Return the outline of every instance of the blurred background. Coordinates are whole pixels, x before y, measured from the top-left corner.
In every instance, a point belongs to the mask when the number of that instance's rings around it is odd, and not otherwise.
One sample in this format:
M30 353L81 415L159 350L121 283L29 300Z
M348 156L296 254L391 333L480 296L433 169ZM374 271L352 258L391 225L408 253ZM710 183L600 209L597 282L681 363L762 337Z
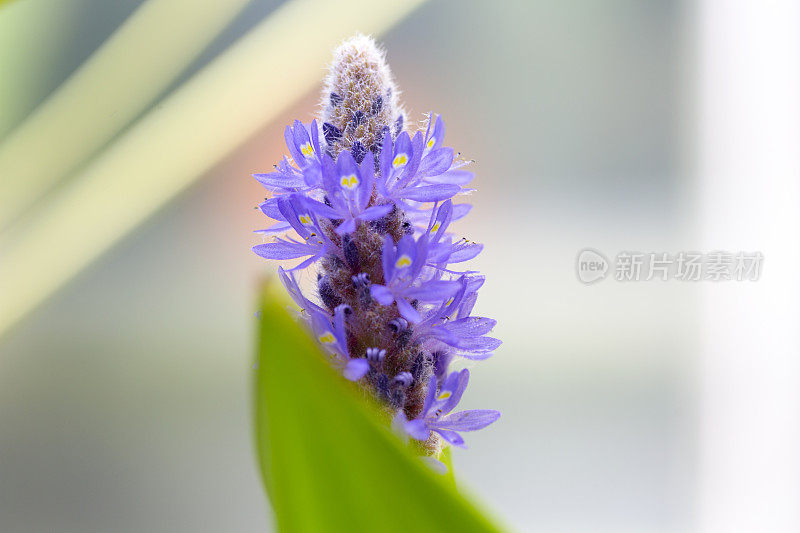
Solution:
M797 6L750 7L747 3L523 1L485 2L437 0L401 9L391 2L344 2L340 16L382 41L412 120L433 109L447 120L449 145L476 161L472 214L457 225L460 233L487 246L474 265L488 276L476 312L499 320L495 333L506 342L491 360L475 364L464 406L500 409L504 418L488 430L469 435L469 451L456 451L454 463L463 486L515 530L559 532L796 531L798 486L797 373L797 281L788 273L797 256L798 35ZM313 119L327 53L350 31L309 37L316 16L293 18L295 26L268 24L294 7L274 0L234 0L185 18L172 0L17 0L0 4L0 204L28 198L0 224L0 528L8 533L48 531L270 531L272 517L255 467L250 408L257 282L275 268L249 251L269 222L255 207L266 193L249 175L267 170L284 154L282 128L293 119ZM575 255L587 246L607 253L726 249L764 252L763 279L751 285L665 282L580 284L575 275ZM261 57L240 43L258 33L285 36ZM320 53L281 71L269 53L290 59L309 47ZM81 68L105 52L107 63L88 73ZM294 2L313 14L329 2ZM174 51L174 63L148 68ZM140 184L163 173L149 190Z

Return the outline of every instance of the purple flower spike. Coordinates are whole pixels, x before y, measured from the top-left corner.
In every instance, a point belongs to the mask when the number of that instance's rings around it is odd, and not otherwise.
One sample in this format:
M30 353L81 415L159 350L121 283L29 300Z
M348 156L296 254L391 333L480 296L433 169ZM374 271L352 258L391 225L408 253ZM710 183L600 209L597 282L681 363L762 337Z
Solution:
M500 416L500 412L493 410L467 410L450 414L460 400L469 380L469 371L465 369L459 372L453 372L441 383L434 377L431 381L421 415L413 420L405 422L405 430L412 437L418 440L428 440L432 431L438 433L444 440L456 446L465 447L464 441L459 432L479 430L496 421Z
M457 271L453 268L481 253L483 246L453 233L453 224L468 214L472 205L452 201L454 196L471 191L463 187L473 178L453 149L444 145L445 123L441 116L431 113L425 131L414 131L399 100L398 91L382 52L369 37L357 36L340 45L324 84L321 115L309 125L296 121L284 130L288 154L269 172L252 175L273 194L257 207L275 223L258 232L265 241L253 247L253 252L269 260L299 260L299 265L288 269L278 268L278 276L299 309L298 316L306 323L336 369L395 414L394 422L405 434L424 442L415 448L423 451L428 461L444 468L437 459L444 443L464 447L461 433L482 428L499 418L498 411L482 410L454 411L469 381L469 371L450 372L450 362L458 357L476 361L490 358L502 342L490 336L495 320L471 314L485 277L473 271ZM293 272L314 265L313 293L304 294Z

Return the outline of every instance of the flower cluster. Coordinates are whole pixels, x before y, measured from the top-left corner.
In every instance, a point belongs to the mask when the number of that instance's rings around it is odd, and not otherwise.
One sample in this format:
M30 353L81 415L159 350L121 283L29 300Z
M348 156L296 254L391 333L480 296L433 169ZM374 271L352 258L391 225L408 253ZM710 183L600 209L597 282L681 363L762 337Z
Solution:
M410 134L404 127L404 113L397 102L398 94L383 55L371 39L359 35L338 47L324 91L321 121L306 124L296 121L284 131L291 159L284 157L272 172L253 176L273 193L259 208L276 223L260 233L274 237L252 249L265 259L300 260L291 270L279 269L280 277L319 341L346 378L360 383L392 411L395 424L418 442L427 454L436 458L444 442L463 447L461 432L480 429L497 420L499 411L471 410L453 412L469 381L469 370L450 371L450 362L456 357L477 360L487 359L502 342L488 335L496 321L470 315L485 277L474 271L456 271L453 266L477 256L483 246L449 234L450 224L468 214L470 205L451 201L453 197L470 191L464 187L473 178L451 148L444 146L445 125L441 117L430 113L426 130ZM316 302L302 294L294 272L317 264Z

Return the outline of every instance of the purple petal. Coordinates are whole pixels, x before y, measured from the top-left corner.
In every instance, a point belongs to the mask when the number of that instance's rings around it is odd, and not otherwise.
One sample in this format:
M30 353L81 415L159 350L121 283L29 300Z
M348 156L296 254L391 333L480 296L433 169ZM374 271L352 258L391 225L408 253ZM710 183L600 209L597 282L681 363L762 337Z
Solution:
M424 402L422 410L422 416L427 416L427 415L435 400L437 392L438 382L437 378L435 376L431 376L428 382L428 388L426 396Z
M312 158L314 156L303 156L299 148L307 143L311 146L311 140L308 132L303 124L299 120L295 120L293 128L293 140L296 151L300 159L294 161L299 165L305 166L307 164L307 160Z
M401 315L410 322L416 323L420 322L422 318L418 311L406 300L403 298L398 298L396 299L398 309Z
M291 155L294 162L298 165L303 166L305 162L305 159L299 151L295 142L295 137L294 132L292 126L286 126L284 133L286 145ZM299 121L295 121L296 124Z
M431 218L428 229L428 232L434 231L431 237L431 242L437 242L444 236L452 218L453 205L451 200L446 200L439 208L436 212L435 216Z
M300 222L299 218L298 207L301 212L305 210L301 203L302 201L299 196L291 195L278 197L277 204L279 210L283 217L283 219L290 223L295 230L304 240L310 237L310 231Z
M463 369L460 371L451 373L448 377L444 386L451 391L451 395L446 400L442 406L442 410L445 414L451 412L459 402L469 382L469 369Z
M427 282L421 286L404 291L404 295L412 299L417 299L428 302L434 302L446 299L456 293L460 287L459 281L450 281L438 280Z
M344 151L339 154L336 162L337 180L337 186L342 188L341 177L352 175L360 176L359 168L353 156L348 151Z
M430 133L430 128L433 117L432 113L429 122L428 131L426 131L426 149L428 144L432 139L433 143L429 148L433 150L440 148L444 141L445 131L445 125L441 115L438 115L432 133Z
M355 358L357 359L352 359L344 366L343 374L345 378L351 381L356 381L364 377L369 370L370 366L367 360L363 358Z
M456 432L443 429L434 429L443 439L453 445L458 447L465 448L464 439Z
M312 160L302 169L302 173L305 184L309 187L315 188L320 186L322 182L322 170L321 166L317 160Z
M460 304L458 314L460 317L464 317L469 316L472 311L477 299L477 293L472 290L463 300ZM481 278L485 278L482 275Z
M397 245L395 255L395 259L398 263L403 256L407 257L411 261L403 266L398 266L396 263L391 266L395 272L400 271L408 272L413 270L414 262L418 255L417 243L411 235L405 235L399 239Z
M321 153L320 149L319 138L319 127L315 118L311 123L309 127L311 136L311 141L316 155Z
M338 226L335 231L337 234L342 235L349 233L353 233L356 229L356 223L354 218L348 218L343 221L343 223Z
M460 357L473 361L480 361L485 360L493 356L493 352L484 352L470 353L459 351L455 353ZM458 343L448 343L452 346Z
M411 278L416 279L427 262L427 258L429 247L429 243L427 235L422 234L416 242L416 248L413 256L413 262L411 272Z
M448 259L448 263L457 263L466 261L472 259L481 253L484 247L484 244L469 244L461 246L451 253Z
M348 307L346 304L341 304L334 309L334 319L333 323L334 327L334 331L339 349L341 355L349 357L349 353L347 343L347 338L345 326L345 314Z
M382 285L374 284L370 286L370 293L372 297L382 305L390 305L394 300L394 296L388 288Z
M388 196L388 185L387 181L391 171L393 155L393 145L390 132L387 130L383 138L380 160L380 165L381 173L377 184L379 192L385 196Z
M430 431L427 427L425 420L419 418L406 422L405 427L406 432L413 438L419 440L427 440L430 435Z
M436 422L434 426L436 428L448 429L456 431L473 431L481 429L496 421L501 415L500 411L492 410L467 410L450 414L440 418Z
M454 153L453 148L441 148L432 151L423 159L418 169L418 173L423 176L432 176L439 175L447 171L451 166L453 161Z
M452 170L436 175L430 175L425 177L424 182L434 184L445 184L464 185L470 182L474 177L474 173L464 170Z
M267 173L253 174L252 176L263 185L270 189L287 189L304 187L305 183L302 174L295 174L278 170Z
M282 196L274 196L262 202L259 206L259 209L267 216L273 219L282 221L286 220L279 210L278 205L278 200Z
M281 266L278 269L279 278L289 294L298 306L303 309L308 308L321 312L322 310L315 304L306 299L302 293L293 275L286 272Z
M276 242L257 245L252 248L255 253L263 258L281 260L303 257L314 254L315 250L307 244L290 242L282 240Z
M450 184L438 184L416 187L410 187L404 190L401 194L402 198L423 202L442 201L450 198L461 191L461 186Z
M457 348L467 351L479 353L491 352L497 349L503 343L499 339L488 337L473 337L471 338L464 338L460 339Z
M421 456L420 459L433 469L432 470L438 474L444 475L448 472L448 468L444 463L433 457L429 456Z
M319 260L321 256L315 255L305 260L296 266L289 269L288 271L291 272L304 269L313 263Z
M373 191L374 179L374 161L373 157L365 157L359 169L360 177L360 182L356 194L356 206L359 212L365 211Z
M386 204L384 205L378 205L370 207L365 210L360 214L358 218L362 220L375 220L380 218L388 214L392 210L393 206L392 204Z
M330 219L341 219L342 215L331 207L319 201L308 198L306 198L304 202L307 208L315 214L322 217Z
M411 178L417 175L421 162L424 149L424 142L422 133L418 131L414 136L411 142L412 146L412 157L408 164L404 170L403 184L407 184Z
M408 132L403 132L398 135L396 140L394 144L394 152L393 156L395 157L400 154L405 154L408 159L406 163L407 165L409 160L410 160L412 156L412 143Z
M382 264L384 276L387 281L391 279L394 271L394 266L395 250L394 243L391 236L385 235L382 250Z
M467 317L451 321L441 326L455 335L472 337L484 335L492 330L496 324L495 320L489 318L479 317Z
M285 222L279 222L266 229L260 230L255 230L254 233L262 234L267 235L273 235L277 234L284 233L292 229L291 225Z

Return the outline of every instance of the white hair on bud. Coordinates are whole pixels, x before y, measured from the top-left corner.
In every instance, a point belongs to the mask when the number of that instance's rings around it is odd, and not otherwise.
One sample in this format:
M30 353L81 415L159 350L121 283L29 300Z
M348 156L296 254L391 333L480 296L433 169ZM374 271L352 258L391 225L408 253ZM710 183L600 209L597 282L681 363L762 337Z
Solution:
M335 49L322 94L320 123L325 133L325 123L332 125L342 136L330 135L326 147L334 158L343 150L351 150L358 141L368 151L379 152L384 128L388 127L393 137L396 137L395 125L399 117L406 115L399 103L399 93L383 51L369 35L357 34L343 42Z

